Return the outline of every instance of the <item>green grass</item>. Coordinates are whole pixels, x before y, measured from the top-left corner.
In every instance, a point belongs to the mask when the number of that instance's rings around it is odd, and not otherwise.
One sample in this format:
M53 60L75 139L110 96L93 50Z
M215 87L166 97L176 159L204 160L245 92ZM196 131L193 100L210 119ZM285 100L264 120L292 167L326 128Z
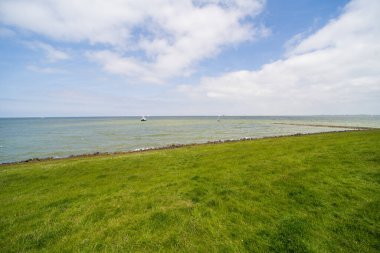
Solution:
M67 159L0 166L0 252L73 252L179 252L380 252L380 131L372 130L267 139L211 145L204 145L120 155Z

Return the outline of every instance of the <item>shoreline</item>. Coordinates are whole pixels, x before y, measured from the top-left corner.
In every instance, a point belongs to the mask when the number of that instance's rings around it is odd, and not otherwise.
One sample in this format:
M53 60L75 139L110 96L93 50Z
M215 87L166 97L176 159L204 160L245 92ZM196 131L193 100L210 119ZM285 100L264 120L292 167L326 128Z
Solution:
M255 140L266 139L271 139L285 137L291 137L302 136L323 134L330 133L337 133L353 131L360 131L373 130L378 128L366 128L362 127L354 128L349 128L345 127L344 130L322 132L308 133L301 133L278 135L273 136L255 137L244 137L237 139L231 139L211 141L203 142L199 143L177 144L171 144L159 147L155 147L141 148L133 150L126 151L106 152L101 152L87 153L75 155L70 155L62 157L54 157L36 158L32 158L24 160L11 162L0 163L0 166L4 166L22 164L26 164L38 162L50 161L54 161L67 159L86 158L106 156L123 155L146 152L150 151L165 150L175 149L183 147L189 147L202 145L213 144L230 143L235 142ZM277 124L282 124L281 122ZM328 127L327 125L323 127ZM334 127L333 125L329 127Z
M368 127L352 126L334 125L313 124L292 123L288 123L276 122L272 124L283 125L301 126L322 127L331 128L338 128L356 130L368 130L377 129L379 128L372 127Z

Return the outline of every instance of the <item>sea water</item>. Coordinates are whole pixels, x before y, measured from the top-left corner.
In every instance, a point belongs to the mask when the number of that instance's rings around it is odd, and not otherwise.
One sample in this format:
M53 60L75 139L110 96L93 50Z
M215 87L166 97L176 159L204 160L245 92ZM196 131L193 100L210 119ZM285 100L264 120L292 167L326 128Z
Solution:
M247 138L255 138L303 133L310 133L347 130L343 128L327 127L328 125L339 126L380 127L380 116L302 116L284 117L264 116L230 117L225 116L221 117L148 117L147 121L141 122L139 117L100 117L56 118L0 118L0 163L19 161L34 158L61 157L98 152L108 152L127 151L165 146L175 144L201 143L211 141ZM326 127L305 125L313 125L326 125Z

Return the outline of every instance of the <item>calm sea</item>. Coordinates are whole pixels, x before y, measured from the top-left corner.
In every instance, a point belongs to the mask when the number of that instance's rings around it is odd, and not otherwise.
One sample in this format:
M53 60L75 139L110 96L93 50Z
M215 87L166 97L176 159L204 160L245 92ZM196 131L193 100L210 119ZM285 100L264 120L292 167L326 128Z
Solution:
M144 148L159 147L174 144L199 143L210 141L242 138L247 137L259 137L283 135L302 133L310 133L330 131L339 131L344 129L338 128L276 124L277 123L304 124L317 124L345 126L380 127L380 116L309 116L305 117L178 117L149 117L147 122L141 122L139 117L49 118L24 118L0 119L0 163L19 161L32 158L59 157L89 153L102 152L129 151Z

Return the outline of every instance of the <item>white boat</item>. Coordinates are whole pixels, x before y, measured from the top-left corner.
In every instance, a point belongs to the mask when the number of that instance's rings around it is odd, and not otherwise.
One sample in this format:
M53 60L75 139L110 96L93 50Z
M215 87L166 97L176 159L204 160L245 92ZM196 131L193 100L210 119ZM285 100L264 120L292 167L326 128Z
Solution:
M147 118L144 116L142 116L141 121L147 121Z

